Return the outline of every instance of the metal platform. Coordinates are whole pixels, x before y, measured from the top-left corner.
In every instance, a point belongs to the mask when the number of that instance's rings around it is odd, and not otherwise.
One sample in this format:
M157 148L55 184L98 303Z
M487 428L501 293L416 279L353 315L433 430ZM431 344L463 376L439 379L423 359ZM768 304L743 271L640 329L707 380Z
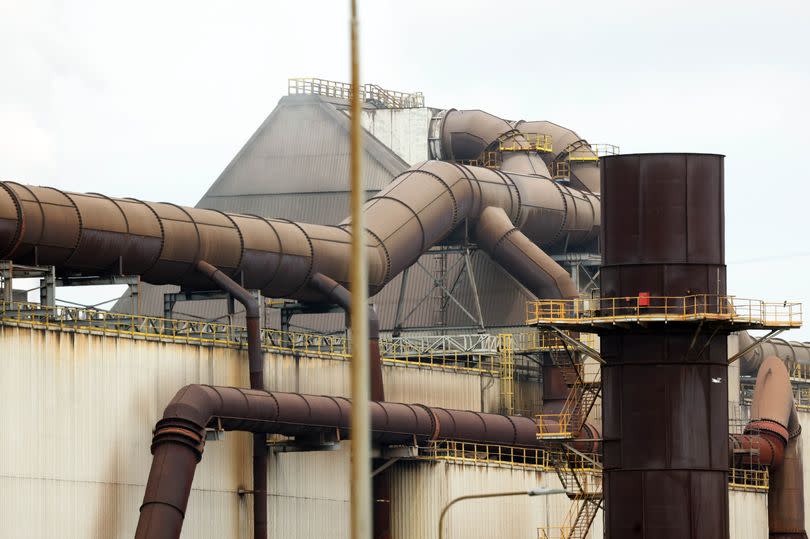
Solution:
M784 330L801 327L802 321L802 304L794 302L768 302L731 296L698 295L684 296L640 296L587 299L559 300L542 300L527 302L527 324L554 327L567 330L603 333L618 329L626 330L630 327L644 327L663 324L695 323L729 332L755 329L768 330Z

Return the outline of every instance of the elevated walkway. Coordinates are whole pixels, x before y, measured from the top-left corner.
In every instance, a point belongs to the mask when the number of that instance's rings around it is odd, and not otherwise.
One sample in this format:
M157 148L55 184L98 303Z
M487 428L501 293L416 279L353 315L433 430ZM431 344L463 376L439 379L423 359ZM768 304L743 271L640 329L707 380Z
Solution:
M730 332L753 329L782 330L801 327L802 321L802 304L794 302L767 302L760 300L702 294L686 296L652 296L646 295L592 299L548 300L529 301L527 305L527 325L550 325L572 331L588 331L597 333L608 331L616 326L640 325L701 322L722 328Z

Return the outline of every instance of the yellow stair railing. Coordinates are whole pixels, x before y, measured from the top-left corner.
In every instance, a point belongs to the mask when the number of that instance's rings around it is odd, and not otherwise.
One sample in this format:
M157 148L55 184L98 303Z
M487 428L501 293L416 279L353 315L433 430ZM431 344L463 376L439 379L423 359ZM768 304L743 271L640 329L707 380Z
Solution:
M573 376L569 374L568 377L574 380L565 380L571 387L562 409L559 413L542 413L535 416L538 430L537 435L538 439L572 439L578 434L596 402L601 390L601 368L589 373L584 362L576 366L559 364L555 360L555 365L563 370L564 379L567 371L573 371ZM552 353L552 359L556 356Z

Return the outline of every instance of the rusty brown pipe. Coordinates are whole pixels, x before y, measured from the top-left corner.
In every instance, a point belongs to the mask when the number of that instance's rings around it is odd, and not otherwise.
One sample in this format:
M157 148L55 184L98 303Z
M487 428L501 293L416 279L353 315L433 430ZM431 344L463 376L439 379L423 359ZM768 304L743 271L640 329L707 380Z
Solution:
M376 311L372 305L368 305L369 339L370 379L370 400L384 401L384 390L381 357L379 343L379 333L380 327L379 318ZM311 279L311 285L314 290L321 294L329 301L339 306L345 310L348 316L351 312L351 294L344 286L327 276L317 272Z
M757 465L768 466L770 473L768 500L769 536L773 538L807 538L804 521L804 502L801 451L801 427L799 423L788 372L782 360L774 355L763 360L758 370L751 411L751 419L742 435L730 436L730 460L737 465ZM736 453L735 449L748 450L748 453Z
M251 389L264 390L264 363L261 347L260 324L260 309L259 302L252 294L208 262L200 260L197 264L197 269L206 276L221 289L227 292L244 306L245 310L248 351L250 384ZM266 434L254 434L252 448L253 507L254 525L254 539L267 539L267 474L268 462Z
M573 131L548 121L508 121L481 110L467 110L447 109L439 112L431 120L429 128L429 150L432 158L452 161L477 159L485 151L498 150L499 140L506 145L527 148L531 147L525 135L529 133L548 135L552 138L553 152L546 153L528 152L503 152L500 169L504 172L546 177L550 177L549 168L554 161L566 159L568 151L575 149L578 153L589 152L596 158L587 142ZM589 192L598 193L600 187L599 169L594 161L570 162L572 185Z
M129 199L114 199L102 195L69 193L46 187L36 187L0 181L0 259L55 266L65 275L131 274L153 284L176 284L190 289L207 287L209 279L196 270L196 263L204 259L229 277L240 280L245 288L261 290L264 296L321 300L309 284L314 273L323 273L345 287L348 281L350 222L334 226L316 225ZM599 198L537 176L511 175L485 168L469 167L438 161L426 161L404 172L365 204L370 292L375 293L435 244L447 240L469 223L473 228L484 208L501 207L519 230L540 247L590 245L599 235Z
M157 423L152 444L153 461L148 480L135 537L139 539L166 539L179 537L196 466L203 454L206 426L257 433L273 433L302 438L321 436L338 440L350 437L349 421L351 402L346 398L199 385L189 385L180 390L166 408L162 419ZM449 439L485 444L537 447L542 446L536 437L537 425L531 418L427 407L422 405L371 401L370 405L372 420L372 439L381 444L394 445L416 445L437 439Z
M503 208L489 206L482 211L475 232L475 238L478 246L503 267L534 295L540 298L564 298L569 299L578 297L577 288L570 276L563 268L514 226Z
M802 365L810 369L810 343L791 341L775 337L773 337L752 347L740 357L741 374L752 376L756 375L764 359L773 355L783 360L790 370L794 365ZM740 332L738 336L740 350L745 350L754 344L754 338L746 332Z

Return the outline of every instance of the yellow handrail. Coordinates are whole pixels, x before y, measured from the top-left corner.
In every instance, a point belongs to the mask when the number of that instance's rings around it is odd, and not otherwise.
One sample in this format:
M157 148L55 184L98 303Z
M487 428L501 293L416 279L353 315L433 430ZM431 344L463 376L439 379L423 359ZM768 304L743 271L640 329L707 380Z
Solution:
M729 488L734 490L753 491L762 491L767 492L769 488L769 473L767 469L751 469L729 468Z
M498 150L502 152L526 151L549 152L553 151L552 136L547 134L535 133L529 133L511 132L506 135L499 138Z
M592 299L550 300L531 301L527 303L527 323L570 323L599 321L608 322L642 320L687 321L704 319L782 327L800 327L802 322L802 304L797 302L767 302L760 300L705 294L685 296L650 296L646 295Z

